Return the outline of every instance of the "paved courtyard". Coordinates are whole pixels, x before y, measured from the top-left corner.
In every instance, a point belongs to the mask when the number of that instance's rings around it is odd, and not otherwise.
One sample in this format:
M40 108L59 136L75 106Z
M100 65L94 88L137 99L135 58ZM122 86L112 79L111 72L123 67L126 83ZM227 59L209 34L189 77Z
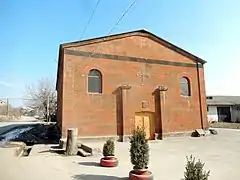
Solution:
M184 137L168 139L163 141L150 142L150 158L149 169L153 172L155 180L180 180L183 176L186 160L186 156L191 154L205 162L205 169L211 171L209 180L240 180L240 174L239 168L240 162L240 130L232 130L218 129L218 135L198 138ZM127 179L128 173L132 168L129 155L129 143L116 143L116 155L119 160L119 166L111 169L99 167L100 154L90 157L66 157L59 155L44 153L28 157L16 158L12 157L9 149L0 149L0 168L1 180L41 180L45 179L68 180L114 180ZM90 146L102 148L102 143L93 143L89 143Z

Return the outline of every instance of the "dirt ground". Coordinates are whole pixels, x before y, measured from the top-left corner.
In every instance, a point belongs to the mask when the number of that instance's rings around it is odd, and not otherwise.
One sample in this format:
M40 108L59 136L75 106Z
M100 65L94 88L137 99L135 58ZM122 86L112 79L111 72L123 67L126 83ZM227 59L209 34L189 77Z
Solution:
M187 156L191 154L205 162L205 169L211 171L209 180L239 180L240 178L239 164L240 156L240 130L234 130L218 129L218 135L198 138L185 137L173 138L162 141L154 141L150 142L150 158L149 169L153 172L155 180L180 180L183 176ZM13 150L4 148L0 150L0 170L1 180L46 180L50 179L63 180L114 180L127 179L129 172L132 168L129 155L129 143L116 143L116 156L119 160L119 166L115 168L107 168L99 167L99 161L101 157L101 154L89 157L65 157L60 155L56 155L52 153L40 153L32 156L19 158L13 157ZM93 147L102 148L103 143L95 142L97 143L92 142L87 144Z

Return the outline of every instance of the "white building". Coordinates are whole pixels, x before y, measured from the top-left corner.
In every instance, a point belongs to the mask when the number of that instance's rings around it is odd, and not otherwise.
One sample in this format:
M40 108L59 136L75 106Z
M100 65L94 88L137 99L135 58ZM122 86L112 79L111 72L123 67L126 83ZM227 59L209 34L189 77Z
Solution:
M0 99L0 106L2 106L6 105L6 102L5 101Z
M240 122L240 96L207 96L207 102L208 120L210 122L214 121L225 122Z

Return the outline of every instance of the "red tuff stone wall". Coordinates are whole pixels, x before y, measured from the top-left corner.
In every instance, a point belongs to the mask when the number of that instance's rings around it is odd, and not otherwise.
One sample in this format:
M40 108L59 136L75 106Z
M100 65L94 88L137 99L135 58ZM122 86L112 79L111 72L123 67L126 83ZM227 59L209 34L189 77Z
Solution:
M154 91L158 85L165 85L169 88L165 95L165 108L167 116L163 120L163 125L162 129L163 133L188 131L194 129L208 126L206 119L206 100L204 76L204 69L200 67L199 72L196 67L191 67L150 63L136 62L109 59L107 58L97 58L81 56L76 53L69 54L65 52L63 56L62 68L58 68L61 75L58 87L59 94L58 101L60 108L58 112L63 134L65 137L67 128L74 127L78 127L79 136L109 136L120 135L123 133L121 129L124 127L124 135L131 133L135 113L142 111L142 101L147 102L147 111L156 112L156 107ZM181 63L196 64L194 61L176 52L145 36L136 35L124 37L101 43L93 43L88 45L71 47L65 48L65 50L90 52L94 51L100 53L125 56L130 57L135 57ZM97 69L102 73L103 89L103 94L89 94L87 91L87 80L88 72L92 69ZM124 119L124 125L119 122L119 104L121 97L117 89L123 84L128 84L132 87L127 91ZM190 79L191 97L182 97L180 94L180 79L183 75ZM141 70L145 72L146 76L142 85L140 74ZM200 122L202 117L203 123Z

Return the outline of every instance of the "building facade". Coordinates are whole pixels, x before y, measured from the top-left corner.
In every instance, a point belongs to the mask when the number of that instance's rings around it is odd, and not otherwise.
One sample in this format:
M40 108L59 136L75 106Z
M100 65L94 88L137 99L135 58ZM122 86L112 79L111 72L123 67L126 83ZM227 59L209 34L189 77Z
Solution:
M207 96L207 101L208 121L211 122L231 122L240 123L240 96Z
M190 132L195 129L204 128L208 127L204 72L203 66L205 61L168 42L145 30L141 30L70 43L60 45L59 56L57 82L56 88L58 92L58 122L62 131L62 136L65 137L68 128L77 127L78 129L79 137L118 137L121 139L130 135L133 129L139 126L144 127L146 133L148 138L152 139L157 136L161 138L174 134Z

